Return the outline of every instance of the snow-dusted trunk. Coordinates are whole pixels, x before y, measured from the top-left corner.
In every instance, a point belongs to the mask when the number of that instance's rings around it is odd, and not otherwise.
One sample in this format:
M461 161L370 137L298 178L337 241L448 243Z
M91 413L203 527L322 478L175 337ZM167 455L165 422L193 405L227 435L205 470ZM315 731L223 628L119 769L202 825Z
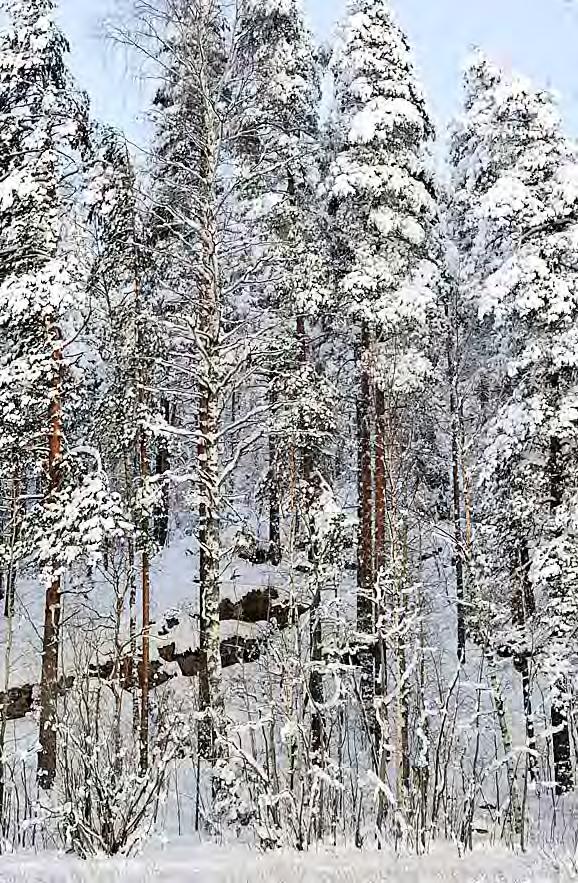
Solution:
M40 694L39 742L40 748L38 756L38 782L42 788L48 790L53 786L56 774L58 673L58 663L60 640L61 600L61 580L58 570L61 562L53 561L51 580L46 593L42 651L42 664ZM52 332L57 340L52 355L52 373L51 396L49 408L48 467L48 498L56 495L60 489L61 481L60 473L62 450L62 406L61 402L63 371L63 357L60 331L53 325Z
M315 589L312 601L310 640L311 671L309 678L309 691L313 707L311 722L311 749L312 759L315 764L321 765L323 757L324 745L322 716L318 708L323 702L323 680L320 668L322 660L322 626L320 610L321 594L318 577L314 575L315 583ZM314 572L317 568L316 561L311 561Z
M137 664L137 585L135 568L136 564L134 539L130 537L128 541L128 560L130 585L129 590L129 645L130 649L129 668L129 681L132 697L132 728L135 735L139 732L140 713L139 694L139 682Z
M128 607L129 621L129 643L128 680L132 696L132 727L134 735L138 734L140 716L138 675L137 668L137 591L135 538L131 535L127 541L127 550L129 589ZM134 463L136 451L132 442L129 446L125 446L123 450L123 462L126 492L126 496L134 503Z
M15 560L20 523L21 492L19 475L17 470L12 484L11 521L9 525L7 579L7 592L12 591L12 601L6 604L5 645L3 662L4 666L3 693L5 698L8 694L10 683L14 629L14 596L16 565ZM6 784L5 748L8 719L8 704L5 700L0 707L0 832L5 833L5 818L6 806L5 802Z
M561 795L571 790L573 786L571 751L567 705L565 701L563 691L567 691L566 683L562 682L557 682L556 687L558 694L553 700L551 709L552 737L554 764L554 773L556 785L556 794Z
M167 541L169 528L170 502L169 483L164 479L162 486L160 503L155 510L154 528L155 540L159 547L164 547ZM160 479L167 474L170 468L170 454L167 436L163 435L158 441L155 462L155 473ZM169 399L163 398L161 402L161 414L164 421L167 425L174 425L176 421L175 406L171 407Z
M517 657L516 656L514 663L521 676L523 704L526 730L526 743L530 753L528 757L528 773L533 781L536 777L536 740L534 722L532 698L532 685L529 658L527 652Z
M395 487L393 493L391 518L392 530L392 558L394 577L394 630L397 685L396 698L397 745L398 765L397 794L399 807L405 813L410 792L409 722L409 693L407 681L407 672L408 668L406 646L408 631L409 606L408 601L408 533L407 526L399 516Z
M133 276L134 306L137 325L135 339L137 373L136 371L137 395L140 411L135 453L141 494L142 494L140 520L141 542L141 639L142 655L138 679L140 686L140 706L138 717L139 749L139 763L141 774L148 769L149 740L150 608L151 581L150 576L150 519L147 513L148 503L147 499L150 474L149 451L147 439L147 431L143 423L148 394L147 389L149 381L146 361L144 357L144 345L142 317L142 294L141 271L138 251L136 245L137 239L136 226L132 226L135 246L133 250ZM131 620L130 624L132 633L135 624L133 620L136 610L133 606L130 612ZM133 705L133 712L136 717L137 711ZM133 682L133 689L136 693L136 686ZM131 641L136 636L131 633ZM136 661L133 655L132 666Z
M16 563L14 559L14 552L17 541L20 535L21 519L22 515L21 508L21 487L20 466L16 461L12 483L12 491L10 509L10 521L9 525L10 535L10 555L8 564L5 574L5 607L4 612L7 619L11 619L14 612L16 581Z
M466 662L466 635L464 584L464 566L465 550L462 523L462 499L460 441L464 434L461 417L459 389L457 337L458 336L456 309L446 306L446 317L448 328L448 377L450 404L451 438L451 450L452 506L454 537L454 555L456 586L457 642L457 655L460 662Z
M310 619L310 650L311 670L309 680L309 691L313 707L311 719L311 748L313 763L321 764L324 747L323 730L323 722L317 706L323 703L323 681L320 669L322 657L322 626L320 613L321 595L321 587L319 581L319 552L316 533L316 526L310 511L313 503L313 455L310 438L306 437L305 428L301 427L304 437L300 454L300 469L305 493L307 497L305 502L309 541L308 555L314 587ZM301 365L305 367L310 357L305 317L298 315L296 325L297 335L299 343L299 356Z
M509 791L509 802L513 836L521 836L523 829L523 821L520 795L517 781L513 751L513 744L511 731L507 716L505 704L501 686L496 671L495 660L491 657L488 661L488 675L497 719L500 731L504 753L504 761Z
M377 386L375 393L376 440L375 445L375 549L376 611L377 620L384 615L387 601L384 595L384 570L386 562L387 503L386 490L387 473L386 468L386 406L385 395L382 389ZM376 691L379 695L377 717L378 728L375 735L379 737L378 752L379 776L382 781L386 781L388 764L390 759L388 710L385 703L388 683L387 658L387 648L382 628L378 632ZM387 804L384 793L380 789L378 797L377 830L382 832Z
M143 548L141 556L141 586L142 618L142 669L140 673L141 693L139 736L140 769L142 774L148 769L149 735L149 694L150 654L150 559L148 547L148 519L144 519L142 527L143 531ZM144 428L140 429L139 452L141 479L144 486L149 477L148 452Z
M561 678L554 686L551 708L552 740L554 767L554 773L557 794L561 795L571 790L573 786L572 753L568 715L569 713L567 697L568 689L565 679ZM548 472L550 487L550 505L553 521L562 502L563 488L562 446L559 438L553 436L550 440L550 447L548 465ZM552 381L552 385L554 397L558 397L559 378L555 376ZM561 596L561 591L554 585L552 595L560 601L564 600Z
M521 651L514 656L514 667L519 672L521 677L527 746L531 753L528 757L528 770L530 775L533 780L536 774L536 739L533 715L531 675L530 666L531 650L527 643L527 636L523 635ZM517 566L518 575L517 588L513 601L513 624L525 632L528 620L534 614L536 609L533 586L530 577L530 561L527 541L523 540L519 542Z
M312 766L324 767L325 762L326 742L323 717L320 707L324 701L323 678L321 667L322 657L321 587L319 569L320 564L318 552L313 534L310 548L309 557L313 586L313 594L310 616L310 671L308 685L309 697L312 705L311 724L310 761ZM317 793L315 793L316 783L315 776L313 776L311 798L313 810L313 799L316 798L316 812L312 812L316 837L321 840L323 834L323 781L319 780ZM311 839L312 829L308 837Z
M199 371L199 434L198 455L200 578L200 645L202 664L200 676L200 709L207 712L209 725L204 734L204 750L212 761L216 761L217 741L224 728L224 707L220 647L220 570L221 548L219 516L220 509L218 436L220 404L220 379L219 350L221 327L221 285L217 247L218 236L216 183L218 160L218 121L206 79L206 73L201 61L199 89L201 105L200 114L201 161L199 195L199 212L201 247L201 259L198 271L198 336L201 349Z
M386 525L386 449L385 426L385 410L386 406L384 393L382 389L376 388L375 394L376 428L375 461L375 570L377 578L385 563Z
M199 445L199 484L200 488L199 527L200 562L199 566L200 584L200 643L202 662L200 677L200 706L202 711L210 711L213 719L210 729L210 744L204 747L212 751L216 728L222 723L223 701L221 677L219 601L220 597L219 563L220 559L220 540L218 498L218 457L216 434L218 429L217 402L207 386L201 385L201 407L199 417L200 440Z
M268 443L269 451L269 472L268 476L269 492L269 539L268 558L272 565L277 566L281 560L281 525L280 492L278 468L278 446L274 431L270 431ZM269 401L273 414L277 405L278 397L276 390L272 388L269 393Z
M321 671L322 648L321 594L319 548L315 521L311 511L313 507L315 490L314 485L314 460L311 437L307 435L306 427L300 427L303 437L300 455L300 467L305 496L306 518L309 542L308 555L313 588L313 596L311 600L310 627L310 657L311 667L308 688L312 704L311 727L311 755L313 763L322 765L325 746L322 716L318 708L324 702L323 679ZM301 366L305 368L310 358L310 350L305 317L301 315L296 319L296 328L299 347L299 358ZM322 831L318 830L319 837Z
M409 670L413 663L408 664L408 649L412 632L412 620L416 615L416 604L410 601L410 542L415 542L415 536L410 539L407 503L403 486L404 463L403 459L405 452L402 427L403 412L399 412L394 406L383 412L384 457L387 483L386 516L389 561L390 595L384 598L384 612L387 621L392 621L392 652L396 680L395 709L397 777L397 802L404 818L409 810L410 786L410 739L409 726L410 704Z
M375 709L375 664L374 641L375 622L374 597L373 489L372 450L372 412L371 387L368 367L370 352L370 333L367 323L363 322L357 356L359 376L359 389L357 402L358 488L358 555L357 578L357 628L360 635L359 648L360 684L361 702L373 761L377 762L375 747L376 722Z

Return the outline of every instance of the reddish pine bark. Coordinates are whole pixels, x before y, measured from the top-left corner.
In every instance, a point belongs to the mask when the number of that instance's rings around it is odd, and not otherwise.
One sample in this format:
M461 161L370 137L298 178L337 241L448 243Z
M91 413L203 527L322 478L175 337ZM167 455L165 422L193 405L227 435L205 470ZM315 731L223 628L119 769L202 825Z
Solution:
M46 593L43 638L40 703L39 739L40 747L38 758L38 782L43 789L48 790L53 786L56 774L57 730L58 663L60 636L61 604L61 577L54 575ZM63 358L59 331L54 329L57 342L52 355L53 367L52 389L49 410L48 467L49 497L57 493L61 486L60 466L62 451L62 418L61 393L63 366ZM59 562L53 561L53 571L57 570Z

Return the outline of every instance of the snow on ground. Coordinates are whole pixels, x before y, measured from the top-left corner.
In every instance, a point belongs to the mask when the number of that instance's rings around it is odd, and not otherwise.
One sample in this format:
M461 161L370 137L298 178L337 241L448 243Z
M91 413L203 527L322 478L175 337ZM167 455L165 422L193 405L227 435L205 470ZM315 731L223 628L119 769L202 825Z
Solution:
M67 856L13 856L0 858L0 883L128 883L252 883L373 883L499 883L562 883L576 878L569 860L558 863L547 856L536 853L517 856L509 852L493 849L475 851L460 859L454 847L436 848L426 857L396 856L390 852L365 852L338 850L303 853L278 853L260 855L238 847L228 850L207 846L173 847L131 860L104 860L85 862Z

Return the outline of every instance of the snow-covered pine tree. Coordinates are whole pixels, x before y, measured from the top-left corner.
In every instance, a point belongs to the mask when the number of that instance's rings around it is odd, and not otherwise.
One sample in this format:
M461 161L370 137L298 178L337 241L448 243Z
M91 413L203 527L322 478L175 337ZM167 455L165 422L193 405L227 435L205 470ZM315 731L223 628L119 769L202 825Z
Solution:
M383 777L388 758L386 721L375 716L377 659L381 691L397 688L396 731L399 797L402 806L409 786L410 744L407 669L411 647L411 623L417 612L412 587L418 577L412 550L421 493L434 444L425 416L430 409L424 407L434 372L431 360L430 332L437 313L433 231L437 214L436 194L428 165L427 146L434 132L416 76L407 42L386 0L355 0L350 4L341 46L334 60L336 103L332 125L334 156L327 183L340 295L346 318L356 326L359 530L357 615L360 640L361 693L367 728L372 732L374 768ZM384 638L387 632L391 650L386 669Z
M71 329L67 322L76 297L75 270L67 255L66 226L70 216L71 182L75 155L86 138L86 106L84 98L73 90L64 60L69 46L54 22L54 4L49 0L13 0L5 5L10 24L0 50L0 107L2 134L0 229L3 257L0 298L3 330L2 353L2 467L4 475L27 486L40 472L46 475L43 493L46 502L54 502L60 491L65 420L66 342ZM55 770L56 733L54 727L58 670L60 603L60 568L63 562L54 559L47 592L43 644L39 770L44 785L51 786Z
M475 521L475 546L478 565L478 607L487 612L483 640L494 654L511 656L521 676L529 748L536 749L532 707L532 671L537 667L550 689L554 775L559 794L572 786L572 762L568 720L568 703L574 656L569 638L576 613L575 577L577 564L573 515L576 481L576 343L578 316L576 261L576 151L564 134L551 95L534 89L526 79L503 72L478 53L467 70L466 113L453 138L451 152L455 183L454 230L462 261L462 297L465 311L478 318L472 337L479 366L475 376L483 429Z
M8 25L0 51L0 112L2 125L0 231L4 258L0 283L0 298L3 333L1 350L2 444L0 459L2 474L21 488L22 500L16 557L11 551L11 591L16 563L47 585L43 626L38 778L42 787L51 788L56 774L57 714L63 578L80 579L99 558L107 536L117 535L123 516L117 498L110 494L97 451L85 445L84 422L89 406L90 362L85 347L84 327L88 316L85 267L79 255L83 247L75 198L83 152L87 144L87 101L75 89L65 64L67 42L54 22L55 5L47 0L7 3ZM14 595L7 599L10 616L14 614ZM19 616L33 615L32 611L19 611Z
M320 538L317 520L324 518L322 502L331 507L330 468L329 458L335 426L332 402L334 395L327 372L320 368L324 337L322 326L330 301L329 267L318 196L320 146L319 113L322 73L318 53L298 0L246 0L240 22L240 46L244 80L248 83L243 95L246 111L236 153L242 169L247 171L247 183L239 198L254 228L259 230L260 242L251 242L251 249L261 254L263 269L256 283L260 305L270 326L265 368L272 414L269 418L269 556L272 563L279 563L283 553L281 526L293 521L306 549L306 567L310 569L311 635L311 673L308 686L312 708L311 760L321 762L324 741L321 715L314 710L323 700L321 668L322 625L321 620L322 556L333 553ZM292 557L296 550L285 550ZM288 532L295 539L294 528Z

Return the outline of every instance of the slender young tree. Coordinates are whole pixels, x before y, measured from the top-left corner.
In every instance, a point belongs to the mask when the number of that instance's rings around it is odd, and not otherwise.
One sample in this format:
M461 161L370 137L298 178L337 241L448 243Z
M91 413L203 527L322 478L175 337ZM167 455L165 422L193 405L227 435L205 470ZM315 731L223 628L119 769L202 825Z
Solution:
M223 399L221 349L225 308L220 253L222 226L219 212L226 131L222 115L227 116L227 21L219 3L170 0L148 15L148 21L164 33L161 55L164 68L163 84L156 97L157 134L153 174L155 183L153 192L157 255L165 248L165 265L169 267L161 289L178 348L175 355L194 383L196 420L187 401L186 421L196 421L197 461L200 622L200 643L203 665L200 675L200 705L209 717L209 744L204 749L214 761L217 738L224 726L224 702L221 679L219 607L221 554L220 418Z
M121 495L134 530L122 551L129 581L130 679L133 689L135 726L140 730L141 766L144 771L148 764L148 704L150 669L151 558L156 550L153 522L161 506L164 510L167 492L164 482L165 469L158 473L161 484L151 475L152 449L155 445L166 461L168 441L165 431L167 425L157 411L153 390L158 379L163 346L162 334L150 295L153 290L149 243L144 228L145 216L127 143L112 130L98 132L98 143L90 171L87 197L93 240L94 261L90 281L93 304L93 329L95 349L106 354L99 399L92 415L92 431L115 487ZM137 575L141 591L141 640L137 641ZM137 643L141 648L138 668ZM139 681L141 695L138 703Z
M446 288L444 301L447 339L447 383L449 390L451 453L452 514L454 535L454 553L456 588L456 607L457 657L460 662L465 663L466 659L467 634L466 619L466 578L468 545L467 532L464 528L464 475L463 426L461 376L461 322L459 298L459 282L451 275L446 280Z

